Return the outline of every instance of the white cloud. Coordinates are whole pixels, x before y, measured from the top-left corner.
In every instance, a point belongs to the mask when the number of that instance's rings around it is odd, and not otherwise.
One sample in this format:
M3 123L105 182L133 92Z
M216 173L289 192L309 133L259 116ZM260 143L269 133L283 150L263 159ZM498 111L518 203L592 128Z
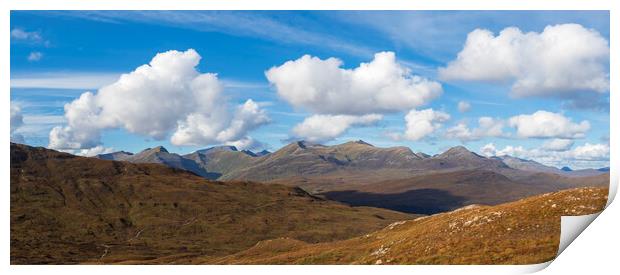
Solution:
M465 101L459 101L458 104L458 108L459 112L463 113L468 112L471 108L471 104L469 102Z
M10 108L10 138L11 142L24 143L24 137L20 134L14 132L23 125L24 125L23 118L20 107L12 102L11 101Z
M23 116L21 112L21 108L15 104L11 103L10 106L10 130L12 134L15 130L23 125Z
M243 148L242 144L246 143L248 138L245 136L247 132L267 123L271 120L264 110L260 109L257 103L249 99L243 105L237 106L236 111L231 118L225 117L229 115L225 110L215 113L195 113L191 114L183 121L179 122L177 129L171 138L171 142L176 145L201 145L213 143L229 143L234 142Z
M311 111L315 113L336 115L340 114L357 115L403 111L418 107L428 103L442 93L442 88L439 83L411 74L410 70L398 63L393 52L381 52L376 54L370 63L361 63L356 69L342 69L343 62L336 58L329 58L324 60L306 55L294 61L288 61L280 66L269 69L265 74L270 83L275 86L278 94L289 103L296 107Z
M561 114L540 110L530 115L520 115L511 117L508 122L511 127L515 127L517 132L517 136L523 138L560 138L567 139L580 138L584 137L586 132L590 129L590 123L585 120L579 123L572 122L571 119L564 116Z
M610 149L608 144L594 144L586 143L585 145L579 146L573 149L571 152L572 157L577 160L608 160L609 156Z
M451 80L488 81L512 81L511 95L515 97L526 97L533 96L581 99L584 91L596 94L607 92L609 88L609 77L608 73L609 51L608 41L593 29L587 29L578 24L561 24L546 27L541 33L532 32L524 33L516 27L505 28L496 36L489 30L477 29L469 33L462 51L458 54L457 59L450 62L447 67L439 69L440 78Z
M421 139L429 135L442 126L441 122L442 123L450 119L450 115L446 113L439 111L435 111L429 108L430 109L419 110L412 110L405 116L406 126L406 130L403 136L403 138L410 140L416 141Z
M543 145L543 148L526 149L521 146L506 146L499 151L492 142L482 147L479 151L486 156L502 156L507 155L520 158L533 160L544 164L558 167L569 166L575 169L592 168L598 168L609 165L609 155L610 149L608 144L594 144L586 143L571 150L557 151L545 149Z
M43 38L40 33L41 32L34 31L30 32L20 28L15 28L11 30L11 38L18 41L24 41L30 43L40 43L44 42L47 43Z
M149 64L140 66L130 73L124 74L114 83L99 89L96 93L88 92L84 93L77 99L65 106L66 126L53 128L49 136L50 142L49 147L56 149L88 149L100 145L101 132L106 129L122 128L132 133L160 140L166 138L170 132L175 131L170 142L176 145L201 145L229 142L244 138L248 131L268 121L266 114L251 100L237 107L234 115L225 99L221 96L222 86L216 74L199 72L195 69L201 58L195 50L191 49L184 52L172 51L157 54Z
M508 135L502 131L505 125L504 121L500 119L496 119L489 117L480 117L478 121L479 127L472 129L470 129L465 122L461 122L454 126L448 129L445 134L446 137L452 139L458 139L463 142L479 140L485 137L502 137Z
M367 115L358 116L348 115L313 115L307 118L301 123L297 125L293 128L293 134L298 137L314 142L329 141L343 134L352 126L366 126L374 124L383 118L382 115L376 114L369 114Z
M573 146L574 142L573 140L569 139L553 139L548 141L547 141L543 144L542 149L550 151L564 151L568 150Z
M77 155L89 157L95 156L101 154L105 154L114 152L114 149L112 148L105 147L101 146L97 146L92 148L86 149L82 149L74 153Z
M479 150L481 154L488 157L495 156L497 150L494 144L493 143L489 143L485 145Z
M227 142L226 141L225 145L234 146L239 150L257 150L264 149L268 146L267 145L259 141L252 138L252 137L247 136L243 138L235 141Z
M28 61L33 62L39 61L43 58L43 54L41 52L35 51L29 54L27 58Z
M54 127L60 124L66 123L66 118L62 115L43 115L23 114L23 124L17 130L16 128L12 135L21 135L29 138L41 140L42 139L46 139L49 135L50 130Z
M102 154L112 153L116 151L112 148L102 146L100 145L94 147L85 149L56 149L59 151L79 156L89 157L93 157Z
M119 79L121 73L75 73L46 73L11 76L10 84L11 88L31 88L54 89L97 89L115 82Z

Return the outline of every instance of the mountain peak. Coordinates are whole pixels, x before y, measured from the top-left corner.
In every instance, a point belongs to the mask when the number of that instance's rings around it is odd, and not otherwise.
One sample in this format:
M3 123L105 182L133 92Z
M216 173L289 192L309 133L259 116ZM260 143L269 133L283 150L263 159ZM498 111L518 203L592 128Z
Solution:
M484 159L484 157L477 154L473 152L468 150L466 147L462 146L456 146L451 148L437 156L435 157L442 159Z
M425 153L421 152L414 153L416 154L416 155L422 158L430 158L431 156Z
M165 147L161 146L156 146L158 147L144 149L141 153L140 151L141 155L143 153L158 153L162 152L165 153L169 153L167 149Z
M235 147L237 146L229 145L223 145L219 146L215 146L211 148L212 150L219 151L237 151L239 150Z
M456 147L452 147L440 155L458 155L469 154L473 154L473 153L463 146L454 146Z
M116 152L101 154L96 155L96 158L107 160L123 160L133 156L133 153L124 151L118 151Z
M196 152L201 153L208 153L213 152L228 151L235 152L239 150L234 146L230 145L222 145L220 146L216 146L196 151Z
M365 146L374 147L373 145L366 142L362 140L353 140L355 141L350 141L340 144L334 146L361 146L359 145Z
M323 145L316 143L311 142L303 140L302 140L292 143L297 145L295 146L301 147L299 148L306 149L308 147L323 146Z
M452 147L447 151L462 152L470 152L467 148L461 145L459 145L457 146Z
M353 141L353 143L364 145L371 146L375 147L373 145L364 141L360 139L361 140Z
M570 167L565 166L560 169L563 171L564 171L568 172L573 171Z

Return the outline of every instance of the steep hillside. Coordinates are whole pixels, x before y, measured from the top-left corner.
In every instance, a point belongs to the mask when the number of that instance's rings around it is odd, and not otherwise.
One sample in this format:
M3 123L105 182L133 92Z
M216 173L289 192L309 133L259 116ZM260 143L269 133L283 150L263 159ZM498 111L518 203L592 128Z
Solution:
M117 152L102 154L97 155L96 157L100 159L109 160L124 161L131 158L133 155L133 153L123 151L119 151Z
M452 148L441 154L432 157L419 153L415 153L406 147L378 148L360 140L332 146L319 145L301 141L290 144L277 151L262 158L258 158L245 166L223 175L221 180L234 179L254 180L267 182L290 183L301 186L313 192L318 192L339 189L338 184L327 184L327 182L336 182L341 181L345 183L356 182L361 184L377 182L389 179L398 179L438 172L444 172L475 169L494 171L510 168L500 160L481 156L469 151L464 147L460 146Z
M238 151L236 147L232 146L220 146L201 150L182 156L185 158L193 161L205 171L210 171L211 176L212 174L214 179L222 177L222 175L228 174L247 166L257 159L258 155L250 151Z
M487 169L508 168L508 166L500 160L485 157L470 151L466 148L462 146L457 146L451 148L440 154L426 159L420 167L422 169L447 169L451 168L468 169L478 168Z
M387 210L364 207L352 207L315 197L298 188L247 182L225 182L210 181L185 171L158 164L138 164L79 157L42 148L37 148L11 143L10 217L11 221L11 264L24 264L110 263L167 258L169 263L187 258L223 256L246 249L261 240L283 237L299 239L311 243L344 239L374 231L394 221L411 218L415 216Z
M257 159L246 167L242 167L224 175L221 179L250 179L260 181L268 181L292 177L310 177L319 176L344 170L355 171L363 171L395 168L406 169L413 166L416 160L423 158L414 153L407 147L378 148L360 140L332 146L327 146L301 141L291 143L277 151Z
M546 194L492 207L488 206L473 205L450 212L394 223L379 231L348 240L316 244L308 244L299 240L283 238L260 242L251 248L235 254L216 259L210 258L191 259L190 263L229 264L531 264L545 262L554 258L557 252L560 238L560 217L564 215L583 215L601 211L606 203L608 190L604 188L580 188Z
M107 160L126 161L134 163L152 163L163 164L170 167L186 170L205 178L212 179L218 178L221 174L214 173L210 173L194 161L174 153L170 153L167 149L162 146L160 146L153 148L148 148L136 154L127 153L122 151L108 154L97 155L97 158Z

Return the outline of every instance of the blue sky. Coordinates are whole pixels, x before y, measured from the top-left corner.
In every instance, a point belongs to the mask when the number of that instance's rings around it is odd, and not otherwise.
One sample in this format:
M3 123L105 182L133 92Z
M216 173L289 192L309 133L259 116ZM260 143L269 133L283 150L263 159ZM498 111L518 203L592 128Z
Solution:
M576 39L587 39L590 34L609 42L609 13L593 11L519 11L407 12L369 11L236 11L228 12L194 11L148 12L124 11L12 11L11 16L11 105L19 108L23 120L12 133L26 144L50 146L49 134L52 128L68 124L63 107L88 90L96 94L99 88L115 82L121 74L131 72L143 64L148 64L155 55L172 50L183 52L192 48L202 57L195 69L201 73L215 73L223 88L221 93L233 117L236 109L250 98L269 118L247 126L240 135L254 140L253 148L275 150L292 140L311 137L292 130L306 119L314 115L349 116L348 110L322 111L320 106L294 103L266 77L266 71L308 55L324 60L333 56L341 60L343 70L356 68L363 62L372 62L378 52L394 52L398 65L409 70L405 77L420 76L441 85L440 95L408 109L399 108L380 112L381 119L371 122L351 122L338 134L316 138L317 142L332 144L361 139L378 146L409 146L412 150L435 154L455 145L464 145L471 150L482 153L485 146L492 144L494 149L485 153L493 154L507 153L537 160L551 165L581 168L607 166L609 157L609 89L580 85L592 75L609 74L609 62L600 56L601 49L580 48L575 52L592 54L567 65L587 64L604 69L588 75L580 75L574 83L538 91L536 86L520 94L514 88L519 79L544 78L562 73L571 74L571 70L546 71L547 75L537 76L538 69L521 63L516 75L493 79L483 76L473 80L460 71L451 75L438 73L457 59L470 33L477 29L487 29L497 36L505 28L516 27L523 33L541 34L548 25L579 24L586 32L577 31ZM184 153L225 142L206 138L202 144L171 142L172 128L164 138L139 133L119 124L95 129L102 136L94 142L103 148L136 152L148 147L163 145L171 151ZM570 120L567 132L519 134L509 119L520 115L532 115L539 111L556 114ZM448 114L450 119L429 119L432 131L420 137L408 135L407 114L413 109ZM473 132L481 116L505 123L500 134L485 133L469 138L450 137L448 131L462 123ZM544 147L558 138L572 145L553 149L551 158ZM471 105L467 112L458 111L458 104L461 100ZM536 52L527 51L533 60L537 59ZM355 116L377 113L358 111ZM589 127L577 127L585 120ZM74 153L84 148L73 147Z

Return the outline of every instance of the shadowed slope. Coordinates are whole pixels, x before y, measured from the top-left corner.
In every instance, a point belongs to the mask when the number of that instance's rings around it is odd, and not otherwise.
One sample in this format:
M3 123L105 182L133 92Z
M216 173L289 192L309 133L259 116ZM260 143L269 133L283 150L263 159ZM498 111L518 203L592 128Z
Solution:
M372 206L414 213L432 214L451 210L471 204L478 204L495 205L543 193L584 186L596 186L605 187L609 185L609 174L590 177L563 177L558 175L545 173L516 175L506 176L497 172L482 170L465 170L450 172L429 174L394 180L388 180L364 185L342 184L339 190L319 193L326 198L343 202L356 206Z

